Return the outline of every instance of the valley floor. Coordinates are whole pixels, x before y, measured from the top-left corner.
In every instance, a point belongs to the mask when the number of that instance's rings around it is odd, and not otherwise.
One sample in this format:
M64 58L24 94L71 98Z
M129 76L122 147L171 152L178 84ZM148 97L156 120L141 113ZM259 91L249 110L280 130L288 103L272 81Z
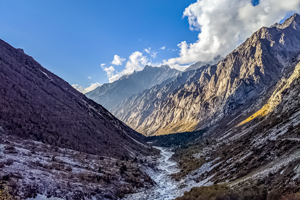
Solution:
M181 170L177 167L177 163L171 159L174 153L170 148L158 147L154 147L161 151L160 156L157 160L157 168L155 169L149 168L146 170L149 176L155 181L156 185L150 189L142 190L137 193L127 195L123 200L130 200L134 199L145 200L169 200L174 199L183 195L185 191L189 191L193 187L207 186L213 184L205 180L197 183L193 180L186 178L179 181L175 181L171 176L171 175L179 172Z

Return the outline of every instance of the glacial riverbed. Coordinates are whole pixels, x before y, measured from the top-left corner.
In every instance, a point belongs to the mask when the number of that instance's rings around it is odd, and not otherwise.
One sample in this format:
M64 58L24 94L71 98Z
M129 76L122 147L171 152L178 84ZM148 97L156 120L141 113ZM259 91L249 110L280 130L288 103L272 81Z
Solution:
M170 159L174 153L170 148L154 147L161 151L160 156L157 160L157 170L149 169L147 171L148 175L156 182L155 186L149 189L141 191L137 193L127 195L121 200L131 200L135 199L142 200L169 200L174 199L183 195L185 191L189 191L191 188L196 187L212 185L212 182L209 181L211 177L208 178L199 182L195 182L192 175L189 175L180 181L176 181L170 177L170 175L179 172L179 169L176 162ZM215 166L212 166L212 162L205 164L197 170L199 175L212 169Z
M179 185L179 183L171 179L170 175L179 171L177 167L177 163L174 161L170 160L170 159L174 153L174 152L167 148L158 147L154 147L161 151L160 156L157 161L158 165L156 170L148 169L147 172L152 179L156 182L156 184L153 188L136 193L128 195L124 198L122 199L127 200L137 199L142 200L170 200L175 198L179 195L177 190Z

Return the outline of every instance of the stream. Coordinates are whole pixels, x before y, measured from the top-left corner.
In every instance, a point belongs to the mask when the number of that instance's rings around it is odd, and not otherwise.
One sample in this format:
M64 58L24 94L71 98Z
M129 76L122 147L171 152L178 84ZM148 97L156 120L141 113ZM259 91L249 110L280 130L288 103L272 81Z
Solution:
M183 195L185 191L189 191L192 187L208 186L214 184L210 180L214 175L203 180L195 182L195 175L191 175L193 174L200 175L210 170L219 164L212 165L218 158L215 160L202 165L201 167L185 177L182 180L178 181L173 180L169 175L179 172L179 169L176 162L170 159L174 153L170 148L154 147L161 151L160 156L157 160L157 170L155 170L148 168L146 172L156 183L154 187L132 194L127 195L121 200L169 200L174 199Z
M179 187L180 183L175 181L171 179L170 175L179 171L177 167L177 163L174 161L170 160L170 159L174 153L174 152L167 148L158 147L154 147L161 151L160 156L157 161L158 163L157 170L150 169L149 168L147 172L150 177L156 182L155 186L149 189L136 193L125 196L124 200L130 200L134 199L145 200L170 200L180 196L181 192L180 193Z

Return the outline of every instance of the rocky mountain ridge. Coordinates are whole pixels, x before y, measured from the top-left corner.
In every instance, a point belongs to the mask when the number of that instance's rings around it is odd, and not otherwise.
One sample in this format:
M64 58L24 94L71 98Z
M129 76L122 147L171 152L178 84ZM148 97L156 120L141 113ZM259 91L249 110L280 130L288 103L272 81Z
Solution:
M203 199L209 194L212 199L237 199L241 200L252 199L270 200L299 199L300 190L299 186L300 180L300 173L299 166L300 156L299 152L300 146L300 102L299 98L300 88L300 76L299 72L300 60L300 54L288 64L294 71L285 75L276 86L266 105L262 102L253 109L259 112L268 104L271 110L264 109L264 115L260 115L252 116L248 109L246 114L241 115L230 122L222 120L219 126L210 129L204 138L199 138L182 149L178 149L175 156L182 170L173 176L178 180L183 179L187 181L193 180L197 182L205 181L208 185L196 188L194 188L183 196L176 199L181 200L196 198ZM245 118L249 120L241 123ZM277 102L274 104L269 102Z
M159 67L154 67L146 65L142 71L134 72L133 74L127 75L122 76L119 80L111 83L107 83L100 86L94 90L90 92L86 93L86 96L91 99L105 107L106 109L111 110L122 101L127 98L144 90L152 87L155 85L160 84L169 79L175 77L180 74L180 71L173 69L166 65Z
M139 131L144 132L138 128L141 123L146 119L148 114L154 111L160 103L167 99L168 95L178 88L179 86L188 82L192 82L200 77L196 76L202 73L202 71L210 67L210 65L207 65L195 70L189 70L181 74L174 79L169 79L163 83L155 86L136 95L133 95L116 106L111 112L120 119L131 125L135 129ZM141 113L145 113L146 114L138 115Z
M300 52L300 31L299 27L300 21L300 16L295 14L280 25L275 25L269 28L263 27L256 32L235 50L228 55L221 61L217 65L207 66L191 75L188 80L175 88L164 94L164 96L157 99L167 85L159 90L153 88L153 96L149 98L149 90L144 93L132 97L121 103L121 105L135 105L124 109L120 106L112 111L118 118L134 129L146 135L155 135L191 131L204 128L207 126L212 126L221 119L239 112L252 103L259 97L261 93L267 91L279 81L282 75L283 71L287 70L287 64L296 54ZM145 99L141 98L133 104L133 100L145 96ZM151 109L147 107L150 103Z

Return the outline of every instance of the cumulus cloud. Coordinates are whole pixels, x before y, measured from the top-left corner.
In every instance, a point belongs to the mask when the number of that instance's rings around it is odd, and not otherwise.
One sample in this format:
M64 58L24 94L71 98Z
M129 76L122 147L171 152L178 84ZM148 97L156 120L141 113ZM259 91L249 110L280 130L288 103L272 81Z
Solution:
M166 46L163 46L159 49L164 50L165 50Z
M100 66L103 68L105 65L105 63L102 63Z
M197 2L192 4L185 9L183 16L188 18L189 25L191 30L199 31L197 42L188 44L185 40L178 44L179 50L179 56L165 61L164 64L169 64L171 67L180 68L180 66L187 65L199 61L207 62L212 60L219 55L225 56L233 50L254 32L263 26L269 26L283 19L288 12L300 12L300 0L294 0L285 1L279 0L260 0L259 4L255 6L252 5L251 0L197 0Z
M139 71L143 69L143 66L147 64L148 60L148 58L141 53L142 52L136 51L129 56L129 60L126 64L126 65L125 69L127 73L132 73L134 70Z
M89 92L93 90L102 85L103 84L97 83L92 83L89 87L85 88L77 84L74 84L71 86L80 92L84 94Z
M115 55L114 54L114 58L112 62L110 62L114 65L122 65L122 63L127 59L123 58L119 57L121 56Z
M115 77L115 72L116 72L115 68L112 66L108 67L104 67L103 69L106 73L108 78L109 78L109 82L114 82L112 81L111 80L111 79L114 75Z
M103 69L107 74L108 79L109 77L109 82L113 82L119 79L121 76L131 74L135 71L141 71L146 64L150 64L148 62L148 58L145 56L142 55L144 54L138 51L136 51L130 55L125 67L125 69L120 72L117 72L113 66L103 68Z

